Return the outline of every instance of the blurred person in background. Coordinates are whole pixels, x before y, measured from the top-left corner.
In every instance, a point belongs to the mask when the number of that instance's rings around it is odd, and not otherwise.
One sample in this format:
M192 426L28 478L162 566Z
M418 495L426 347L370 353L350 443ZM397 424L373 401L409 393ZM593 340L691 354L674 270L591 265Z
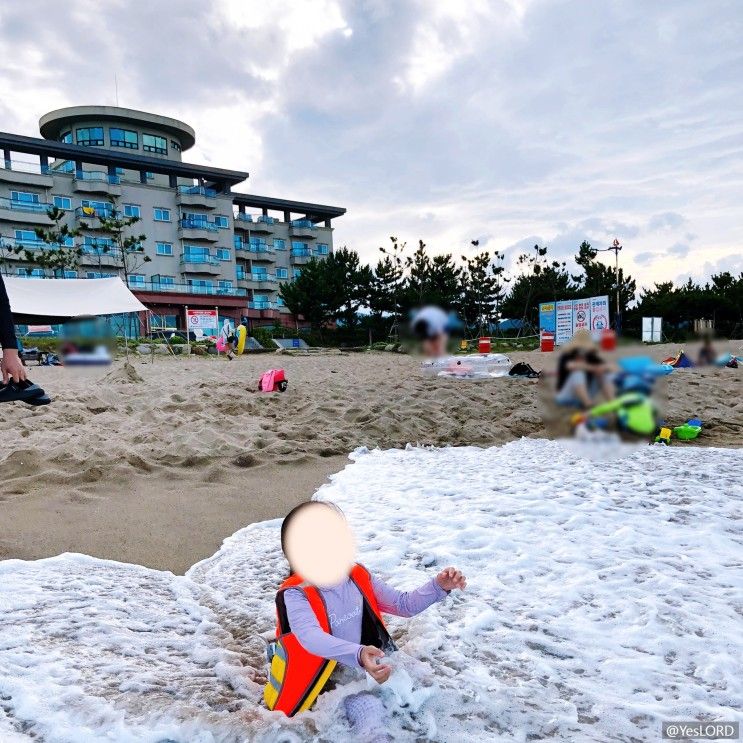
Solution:
M703 343L698 355L697 364L700 366L708 366L714 364L716 360L716 354L712 343L712 339L711 335L706 335L703 340Z
M451 317L442 309L436 306L426 306L415 312L411 321L411 332L421 341L423 353L427 356L433 358L443 357L446 353L449 336L453 325Z
M603 396L606 401L614 398L614 389L611 379L614 369L602 359L590 332L586 329L578 329L567 344L562 348L557 370L557 388L555 399L559 405L589 409L597 403L599 396Z

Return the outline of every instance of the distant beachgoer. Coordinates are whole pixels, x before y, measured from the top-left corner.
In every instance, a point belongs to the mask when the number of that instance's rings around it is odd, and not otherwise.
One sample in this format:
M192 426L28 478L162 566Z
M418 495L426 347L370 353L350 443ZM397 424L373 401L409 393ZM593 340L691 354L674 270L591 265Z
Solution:
M584 329L579 329L565 346L558 361L556 402L561 405L587 409L594 406L601 392L607 401L614 398L614 391L611 379L611 367L599 356L597 347L589 331Z
M411 325L412 332L421 340L423 351L426 356L437 358L445 355L451 323L448 314L442 309L435 306L427 306L417 311L412 318Z
M21 359L18 348L18 340L16 336L9 300L3 279L0 274L0 346L2 350L2 357L0 364L2 371L2 383L7 384L11 379L17 382L25 381L27 377L25 368Z
M697 363L700 366L706 366L714 364L717 357L714 349L712 345L712 339L708 334L704 339L704 340L699 352Z
M353 540L341 512L333 504L311 501L301 504L292 510L283 521L281 529L282 549L290 562L291 576L280 586L276 601L278 618L277 637L282 640L273 647L271 672L264 696L269 708L291 715L309 708L328 681L337 663L342 666L336 682L354 678L364 670L381 685L390 677L393 668L384 662L385 653L396 650L382 618L382 613L411 617L445 598L451 590L466 588L466 580L461 572L449 566L414 591L402 592L388 585L361 565L353 563ZM337 519L350 536L351 551L339 546L340 580L327 587L317 586L297 574L290 558L297 528L305 529L315 547L322 535L310 530L313 518ZM345 713L354 733L364 740L391 741L385 730L382 700L370 691L348 695L343 702ZM275 655L283 678L274 678L274 659ZM333 546L345 544L342 532L340 538L327 542Z

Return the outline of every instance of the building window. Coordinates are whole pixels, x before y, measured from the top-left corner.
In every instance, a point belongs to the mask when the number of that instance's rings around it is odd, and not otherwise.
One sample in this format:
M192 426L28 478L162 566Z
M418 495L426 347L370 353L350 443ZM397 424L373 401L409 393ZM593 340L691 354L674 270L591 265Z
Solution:
M60 209L65 210L70 210L72 207L71 198L63 196L53 196L53 202L54 206Z
M292 252L297 255L307 255L309 252L309 246L307 242L296 241L292 241Z
M171 213L170 209L157 207L154 207L154 221L169 222L171 221Z
M219 289L223 289L224 290L233 288L233 284L231 280L220 280L219 279L218 284Z
M246 275L245 266L241 264L237 264L236 267L236 277L238 280L242 280L246 278Z
M284 307L285 305L285 303L282 297L280 296L279 295L276 299L276 305L279 307Z
M77 271L72 270L68 270L56 269L54 273L55 278L74 279L78 277Z
M66 160L60 163L53 168L54 171L60 173L72 173L75 169L75 165L73 161Z
M265 252L267 249L267 244L266 239L254 237L250 237L250 245L251 249L255 252Z
M316 246L317 255L323 256L327 256L329 253L329 248L328 244L318 243Z
M185 220L191 223L204 223L208 222L208 215L201 213L183 212L182 216L184 220Z
M166 285L171 286L175 284L175 277L166 275L159 275L159 285Z
M60 135L59 141L65 143L72 144L73 140L71 131L68 131Z
M121 147L131 149L138 149L138 135L136 131L128 130L120 128L110 128L110 143L112 147Z
M243 242L242 237L238 235L234 235L233 238L233 244L234 248L239 250L243 248Z
M208 247L189 245L184 245L183 250L183 256L185 261L194 260L192 261L207 260L210 256L210 252Z
M132 218L140 218L141 216L140 206L131 204L124 204L123 206L124 216Z
M101 272L86 272L86 279L95 279L108 278L116 276L116 274L107 273Z
M159 136L148 134L142 134L142 149L147 152L152 152L162 154L167 154L167 140L164 138Z
M209 280L199 279L188 279L187 282L189 287L193 289L202 290L210 290L213 286L213 282Z
M39 203L39 195L31 192L11 191L11 201L26 203Z
M156 242L156 254L163 256L173 256L173 244L166 242Z
M42 242L33 230L27 230L15 229L15 239L16 245L21 244L29 244L35 245Z
M285 250L286 248L286 241L283 239L274 238L273 242L273 246L275 250Z
M293 279L298 279L301 274L301 270L302 269L294 267L296 268L293 268Z
M129 286L134 287L144 287L145 283L145 276L142 274L128 274L128 280Z
M104 146L104 135L102 127L89 127L87 128L80 128L76 130L76 144L84 146Z
M115 174L118 176L122 176L125 174L125 170L124 168L116 167L115 170Z
M180 144L174 140L171 139L170 143L171 147L174 151L178 151L180 152L182 148Z
M276 270L276 277L279 279L284 279L288 278L288 269L286 268L277 267Z
M220 260L227 261L231 260L231 254L229 249L223 248L217 248L216 253L216 257Z
M114 248L113 238L104 238L100 237L84 236L84 240L83 249L85 253L102 254L107 254Z
M44 273L43 269L35 268L37 269L18 268L16 273L20 276L30 278L44 278Z
M214 219L214 223L220 228L229 228L229 222L227 217L222 215L215 215Z
M152 172L145 172L145 176L147 180L153 180L154 178L154 173Z

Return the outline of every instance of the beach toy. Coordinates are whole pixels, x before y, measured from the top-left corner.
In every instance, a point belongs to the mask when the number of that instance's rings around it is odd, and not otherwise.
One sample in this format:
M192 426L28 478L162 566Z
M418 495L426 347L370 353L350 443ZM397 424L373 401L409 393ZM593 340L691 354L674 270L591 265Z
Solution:
M702 419L695 418L691 418L685 423L688 425L693 426L697 426L701 428L703 424L701 420Z
M288 386L288 382L283 369L272 369L265 372L261 377L258 384L258 390L261 392L285 392Z
M225 336L220 335L217 340L215 345L218 352L225 352L227 349L227 344Z
M243 353L246 343L247 335L247 331L244 325L239 325L236 330L237 342L235 351L237 355L241 355Z
M656 436L655 441L657 443L662 443L669 446L671 442L672 430L666 427L662 427L658 435Z
M701 430L701 426L691 425L686 423L673 429L674 434L681 440L689 440L696 439Z
M668 363L657 364L654 360L647 356L635 356L623 358L618 360L618 364L621 370L630 374L644 375L647 374L655 376L661 376L669 374L673 371L674 367Z

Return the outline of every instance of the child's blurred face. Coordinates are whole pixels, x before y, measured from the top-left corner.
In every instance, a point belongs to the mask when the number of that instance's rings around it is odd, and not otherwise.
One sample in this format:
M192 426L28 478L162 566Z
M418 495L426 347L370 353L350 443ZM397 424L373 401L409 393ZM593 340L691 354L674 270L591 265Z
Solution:
M306 506L294 516L287 530L285 540L285 553L293 571L309 582L321 588L329 588L337 585L347 578L355 560L356 545L353 535L343 515L333 508L319 502Z

